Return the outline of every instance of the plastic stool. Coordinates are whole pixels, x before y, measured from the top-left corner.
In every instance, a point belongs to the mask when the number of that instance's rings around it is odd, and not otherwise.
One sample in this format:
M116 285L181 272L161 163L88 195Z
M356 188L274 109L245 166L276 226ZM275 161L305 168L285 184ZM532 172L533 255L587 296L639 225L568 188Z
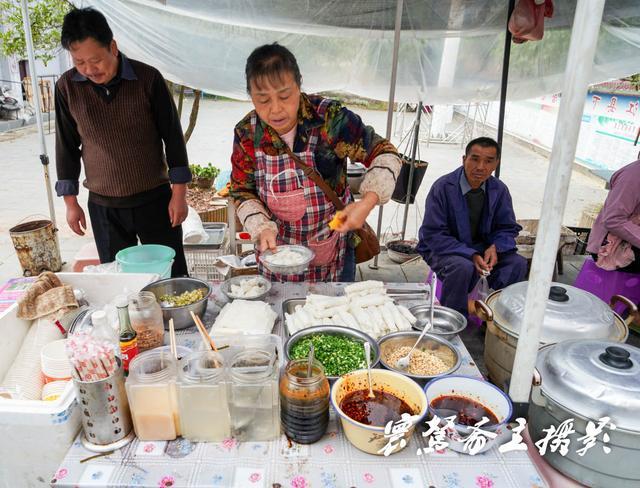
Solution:
M468 315L467 320L468 324L472 324L478 327L482 325L482 319L475 315ZM441 301L442 289L442 282L437 278L436 287L436 297L439 303ZM427 277L426 283L428 286L431 282L433 272L434 271L430 270Z
M576 279L574 286L589 292L595 295L609 304L613 295L620 295L626 297L635 304L640 303L640 274L636 274L617 271L610 271L599 268L592 258L588 257L585 261ZM617 313L622 314L626 308L624 304L618 303L614 308Z
M73 272L82 272L85 266L92 265L99 265L100 261L97 249L95 242L91 242L84 245L78 252L75 256L72 269L73 269Z

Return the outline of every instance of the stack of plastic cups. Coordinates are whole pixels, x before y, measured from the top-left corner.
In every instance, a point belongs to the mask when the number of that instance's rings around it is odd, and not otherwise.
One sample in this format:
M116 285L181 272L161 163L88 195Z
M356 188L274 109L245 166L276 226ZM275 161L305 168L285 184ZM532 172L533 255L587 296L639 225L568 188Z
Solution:
M72 367L65 349L66 339L61 339L50 343L43 347L41 351L41 368L45 384L56 382L66 382L71 380L72 372Z

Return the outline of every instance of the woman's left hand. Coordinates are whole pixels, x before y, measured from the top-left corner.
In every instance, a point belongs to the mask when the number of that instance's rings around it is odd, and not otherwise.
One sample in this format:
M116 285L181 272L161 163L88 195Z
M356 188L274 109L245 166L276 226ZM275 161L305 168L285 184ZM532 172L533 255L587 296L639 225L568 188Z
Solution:
M361 200L351 203L342 210L342 220L340 226L335 229L339 232L344 233L363 227L369 214L374 207L378 204L379 200L378 195L372 192L367 192L362 198Z

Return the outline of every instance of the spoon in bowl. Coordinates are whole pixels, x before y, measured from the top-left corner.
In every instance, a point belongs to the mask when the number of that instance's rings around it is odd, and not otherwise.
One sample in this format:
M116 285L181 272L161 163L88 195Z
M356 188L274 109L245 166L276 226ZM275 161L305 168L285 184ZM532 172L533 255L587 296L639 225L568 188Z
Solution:
M312 368L314 357L314 346L315 345L311 344L308 358L307 377L307 378L311 378L312 374Z
M365 357L367 369L368 381L369 390L368 397L371 398L375 398L375 395L372 389L371 368L370 353L370 349L371 345L367 340L364 344Z
M399 369L406 371L408 370L410 363L410 357L413 352L424 336L433 326L434 314L435 298L436 294L435 292L437 281L435 270L432 274L431 286L430 301L430 321L426 323L418 339L409 352L406 356L402 357L397 361L396 366Z

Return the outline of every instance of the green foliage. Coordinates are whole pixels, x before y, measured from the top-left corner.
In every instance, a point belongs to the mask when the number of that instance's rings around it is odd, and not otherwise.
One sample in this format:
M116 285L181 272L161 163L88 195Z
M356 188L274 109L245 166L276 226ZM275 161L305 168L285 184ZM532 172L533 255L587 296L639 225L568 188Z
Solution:
M60 50L60 32L64 16L73 7L65 0L30 0L28 4L32 35L36 58L41 60L45 65L54 58ZM0 25L4 25L4 32L0 30L0 54L7 56L16 56L20 59L27 59L27 49L25 39L21 6L19 0L2 0L0 4Z
M624 80L629 81L633 86L636 90L640 91L640 73L638 73L625 78L624 79Z
M214 166L210 162L206 166L202 165L189 165L192 175L194 179L215 179L218 175L220 173L220 169Z

